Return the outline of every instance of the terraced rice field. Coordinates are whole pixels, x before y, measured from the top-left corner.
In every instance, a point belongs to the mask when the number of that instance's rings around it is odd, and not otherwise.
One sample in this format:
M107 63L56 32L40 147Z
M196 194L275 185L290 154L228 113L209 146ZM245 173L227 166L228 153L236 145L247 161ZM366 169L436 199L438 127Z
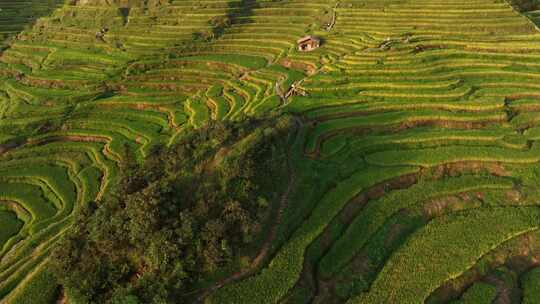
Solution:
M3 48L7 44L7 39L11 38L22 30L30 27L37 18L47 15L53 11L53 9L61 5L62 1L60 0L25 0L21 1L3 0L0 3L0 48Z
M295 184L277 228L277 236L262 264L239 276L200 292L206 303L450 303L489 303L494 299L534 299L540 256L540 164L540 84L540 33L532 12L521 14L504 0L343 0L283 1L243 0L165 1L159 5L134 6L120 14L118 6L73 0L34 22L31 28L18 33L39 12L56 7L59 2L33 1L37 10L24 16L16 12L24 2L0 0L0 34L17 35L0 57L0 297L4 303L27 303L28 298L50 303L57 299L56 288L44 271L50 249L70 225L76 208L101 197L117 179L119 163L130 148L141 161L155 146L175 144L188 129L197 129L211 120L237 120L287 113L297 116L302 126L292 150ZM322 47L308 54L296 51L296 39L311 33L323 39ZM280 96L294 85L307 95ZM101 40L95 34L103 28L109 29Z

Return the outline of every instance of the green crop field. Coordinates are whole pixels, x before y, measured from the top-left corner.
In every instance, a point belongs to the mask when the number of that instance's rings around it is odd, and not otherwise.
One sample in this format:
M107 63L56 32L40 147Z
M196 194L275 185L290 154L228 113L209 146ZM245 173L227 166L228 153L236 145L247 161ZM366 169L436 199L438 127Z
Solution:
M244 247L229 249L227 240L218 240L227 258L167 299L139 300L136 295L140 278L150 261L119 280L126 286L107 303L390 303L540 303L540 1L534 0L199 0L0 0L0 303L100 303L65 287L49 266L55 263L54 251L73 227L87 227L78 221L87 210L115 193L131 166L140 166L157 153L184 144L188 136L218 122L234 125L252 121L290 120L285 157L279 161L288 171L271 199L259 199L252 205L269 206L271 210L257 215L260 223ZM242 157L258 138L270 138L275 125L249 135L238 132L239 141L217 150L211 163L193 169L208 172L227 157ZM309 34L321 40L321 46L310 52L298 51L297 40ZM178 216L180 222L190 224L182 212ZM210 213L196 206L184 207ZM86 231L93 238L98 232Z

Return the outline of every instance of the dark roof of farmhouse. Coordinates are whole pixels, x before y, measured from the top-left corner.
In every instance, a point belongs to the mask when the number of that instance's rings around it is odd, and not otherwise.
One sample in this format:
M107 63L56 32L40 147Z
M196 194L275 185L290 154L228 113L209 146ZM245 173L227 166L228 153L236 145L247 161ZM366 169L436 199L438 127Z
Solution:
M310 35L299 39L297 42L298 44L310 41L319 41L319 39L311 35Z

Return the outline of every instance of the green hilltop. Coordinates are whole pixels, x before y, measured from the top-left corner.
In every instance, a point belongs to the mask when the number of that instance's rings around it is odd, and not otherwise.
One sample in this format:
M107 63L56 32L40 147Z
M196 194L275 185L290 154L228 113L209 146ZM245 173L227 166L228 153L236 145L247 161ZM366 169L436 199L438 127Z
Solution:
M420 303L540 303L540 118L540 2L531 0L5 0L0 0L0 303ZM299 50L298 39L308 36L320 42L320 47L308 52Z

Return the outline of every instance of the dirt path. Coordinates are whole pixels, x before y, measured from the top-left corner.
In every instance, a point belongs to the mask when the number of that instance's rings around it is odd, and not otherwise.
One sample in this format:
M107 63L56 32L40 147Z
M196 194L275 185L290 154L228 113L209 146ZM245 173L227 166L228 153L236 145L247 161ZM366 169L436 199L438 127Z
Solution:
M279 203L279 207L273 224L267 237L263 243L259 252L247 268L242 269L217 282L212 286L206 289L201 295L196 298L195 303L203 303L206 298L219 289L226 285L242 279L256 271L269 254L271 246L275 240L277 236L279 226L282 221L283 214L289 202L289 197L296 185L297 179L296 173L292 165L291 156L293 144L291 145L287 153L287 160L288 180L287 189L282 195ZM296 137L303 126L303 123L299 118L294 118L295 128L294 132Z
M339 7L340 3L340 1L337 1L333 9L332 15L332 19L331 21L326 28L326 31L331 31L333 28L336 22L337 18L337 8Z

